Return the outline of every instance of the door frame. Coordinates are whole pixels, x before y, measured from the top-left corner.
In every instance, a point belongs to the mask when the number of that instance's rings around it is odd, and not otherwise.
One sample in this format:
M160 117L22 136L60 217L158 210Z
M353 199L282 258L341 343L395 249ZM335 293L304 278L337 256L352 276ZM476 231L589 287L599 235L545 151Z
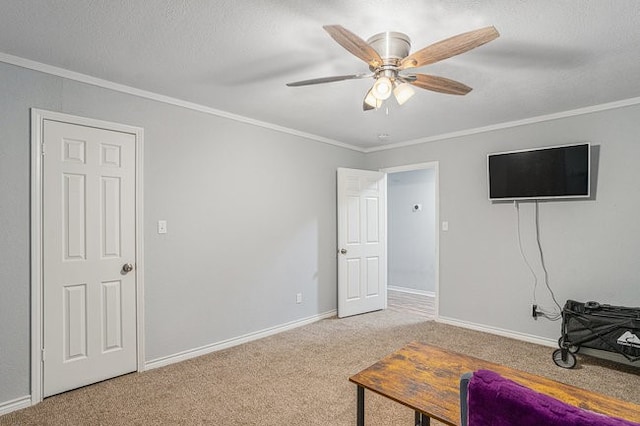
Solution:
M43 133L44 121L49 120L131 134L135 136L135 211L136 305L137 372L144 371L144 293L143 230L143 140L144 132L142 128L116 123L39 109L31 107L31 216L30 220L31 240L31 405L37 404L43 400L43 361L42 357L43 341L43 219Z
M434 314L435 320L439 320L439 306L440 284L439 276L440 256L440 237L439 214L440 210L439 206L440 202L439 197L439 161L431 161L433 162L428 162L378 169L387 174L401 172L428 169L433 169L435 176L434 184L435 186L435 228L434 232L435 238L435 289ZM387 198L387 218L388 216L388 200ZM387 246L388 244L388 237L387 239Z

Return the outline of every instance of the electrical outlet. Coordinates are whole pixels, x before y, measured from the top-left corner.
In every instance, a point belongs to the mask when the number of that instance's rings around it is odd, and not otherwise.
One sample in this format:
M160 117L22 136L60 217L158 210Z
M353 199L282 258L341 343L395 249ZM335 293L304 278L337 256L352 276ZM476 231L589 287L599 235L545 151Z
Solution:
M296 303L298 304L302 303L302 293L297 293L296 296Z
M532 305L532 317L535 319L537 319L538 313L537 309L537 305L533 304L535 305Z

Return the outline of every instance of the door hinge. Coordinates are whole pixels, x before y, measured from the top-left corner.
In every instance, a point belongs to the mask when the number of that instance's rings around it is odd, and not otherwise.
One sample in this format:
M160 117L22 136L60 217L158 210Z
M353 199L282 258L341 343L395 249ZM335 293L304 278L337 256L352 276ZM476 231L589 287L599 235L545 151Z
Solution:
M44 156L45 154L45 143L41 143L41 155Z
M44 348L42 349L41 350L41 361L44 362L45 360L45 355L46 353Z

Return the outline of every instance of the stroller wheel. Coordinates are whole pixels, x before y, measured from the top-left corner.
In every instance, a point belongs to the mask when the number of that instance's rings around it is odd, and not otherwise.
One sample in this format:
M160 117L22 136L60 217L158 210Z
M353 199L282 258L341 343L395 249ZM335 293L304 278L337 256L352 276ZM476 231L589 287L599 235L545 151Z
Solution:
M553 352L552 357L555 364L560 367L570 369L576 366L577 361L575 356L567 350L558 349Z
M560 337L558 341L558 345L560 348L564 348L568 350L570 353L574 354L578 353L580 349L580 345L571 345L571 344L567 346L563 337Z

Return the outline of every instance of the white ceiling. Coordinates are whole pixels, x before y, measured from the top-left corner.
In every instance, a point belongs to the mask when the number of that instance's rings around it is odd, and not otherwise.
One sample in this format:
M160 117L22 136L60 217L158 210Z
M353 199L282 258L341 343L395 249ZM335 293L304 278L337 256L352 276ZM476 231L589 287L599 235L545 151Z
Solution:
M611 102L640 96L640 1L631 0L324 0L4 0L0 1L0 52L186 101L363 148L399 143ZM494 24L502 36L485 46L418 70L450 78L475 88L468 96L452 96L417 89L416 95L400 108L392 99L386 102L390 109L362 112L362 100L373 80L356 80L296 88L286 87L284 83L319 77L367 72L368 66L335 43L321 27L326 24L339 24L364 38L383 31L402 31L411 37L414 51L446 37Z

